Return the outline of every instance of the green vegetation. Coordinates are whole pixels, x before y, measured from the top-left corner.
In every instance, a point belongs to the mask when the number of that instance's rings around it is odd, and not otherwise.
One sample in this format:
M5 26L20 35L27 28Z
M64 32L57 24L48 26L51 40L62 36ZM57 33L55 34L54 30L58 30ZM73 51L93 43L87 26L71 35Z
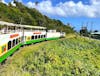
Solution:
M39 11L34 8L29 8L25 6L21 3L15 2L16 3L16 7L13 7L9 2L9 5L8 6L2 3L0 3L0 20L6 21L9 22L17 23L17 24L21 22L21 24L23 24L35 26L44 26L48 28L49 29L57 29L59 31L63 31L67 33L73 33L73 28L70 27L70 24L68 24L64 25L60 20L50 19L50 18L46 16L41 14Z
M8 60L6 65L1 69L0 70L0 75L3 76L100 76L100 41L88 39L87 38L75 37L74 38L70 36L70 38L66 38L52 41L43 42L41 43L28 46L27 46L23 48L15 54L14 55L10 60Z

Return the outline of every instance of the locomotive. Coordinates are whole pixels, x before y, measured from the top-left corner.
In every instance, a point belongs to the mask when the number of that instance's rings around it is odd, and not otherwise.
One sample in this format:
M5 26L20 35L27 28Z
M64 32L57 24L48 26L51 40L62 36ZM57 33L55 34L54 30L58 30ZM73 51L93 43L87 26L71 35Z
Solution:
M48 40L53 40L58 39L62 37L65 37L65 32L58 32L55 30L47 30L47 28L45 27L36 26L24 25L11 23L3 21L0 21L0 63L2 63L4 61L18 49L22 46L35 43Z

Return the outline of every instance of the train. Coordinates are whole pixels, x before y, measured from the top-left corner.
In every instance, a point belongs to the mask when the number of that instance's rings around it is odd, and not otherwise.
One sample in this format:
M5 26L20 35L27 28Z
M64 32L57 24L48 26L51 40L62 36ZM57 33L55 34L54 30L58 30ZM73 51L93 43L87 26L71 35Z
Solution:
M47 30L47 27L35 26L26 25L18 24L11 23L3 21L0 21L0 64L3 62L16 51L21 47L25 45L33 44L39 42L43 41L52 40L58 39L64 37L65 37L65 32L58 32L55 30Z

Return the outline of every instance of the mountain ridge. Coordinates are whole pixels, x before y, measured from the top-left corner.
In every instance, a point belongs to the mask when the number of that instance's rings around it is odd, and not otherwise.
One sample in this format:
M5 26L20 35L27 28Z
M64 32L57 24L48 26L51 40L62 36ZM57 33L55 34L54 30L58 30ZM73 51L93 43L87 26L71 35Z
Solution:
M70 24L64 25L66 24L63 24L60 20L52 19L51 19L45 15L41 14L39 11L34 8L29 8L22 4L23 3L15 2L16 3L16 7L11 5L11 4L10 2L7 6L6 4L0 3L0 20L1 20L14 23L19 24L19 23L27 25L38 26L48 27L46 28L49 29L56 29L58 31L63 31L67 33L73 33L74 31L72 27L71 28Z

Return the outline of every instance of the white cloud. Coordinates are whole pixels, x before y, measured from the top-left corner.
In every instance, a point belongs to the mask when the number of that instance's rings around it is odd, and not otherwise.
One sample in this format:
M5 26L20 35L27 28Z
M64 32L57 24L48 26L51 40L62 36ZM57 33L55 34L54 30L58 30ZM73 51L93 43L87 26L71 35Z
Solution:
M97 5L95 4L100 4L100 0L90 0L91 4Z
M11 0L11 5L15 7L16 5L13 0L12 2Z
M4 4L8 5L9 4L4 1L6 0L1 0L0 2L4 3Z
M90 5L86 5L84 4L80 1L77 3L76 3L72 1L67 1L63 3L61 2L57 4L55 5L57 6L53 6L51 1L49 0L45 1L43 1L39 3L37 4L39 5L35 5L35 3L29 2L28 1L27 6L31 8L35 8L39 10L40 12L47 15L51 15L64 17L73 16L71 17L76 16L92 17L100 17L100 6L99 8L100 4L100 0L90 0Z

